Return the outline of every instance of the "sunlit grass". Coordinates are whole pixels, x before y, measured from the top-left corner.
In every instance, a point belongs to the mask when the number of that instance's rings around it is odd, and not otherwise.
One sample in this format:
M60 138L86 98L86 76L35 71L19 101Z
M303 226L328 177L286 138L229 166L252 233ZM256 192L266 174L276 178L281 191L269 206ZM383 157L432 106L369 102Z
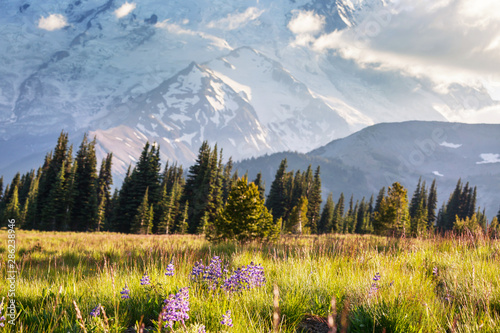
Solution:
M81 311L85 328L89 332L121 332L141 321L149 328L155 327L164 299L182 287L190 286L190 318L186 326L204 324L209 332L222 332L221 317L228 309L232 311L233 325L229 332L268 332L272 330L273 299L273 284L279 286L280 296L281 332L294 332L306 314L325 317L332 312L331 301L335 297L335 321L339 328L344 313L348 332L500 332L500 245L498 241L462 238L408 239L394 239L370 236L285 237L276 244L242 244L227 243L214 245L197 236L146 236L100 233L48 233L19 231L17 235L18 275L16 292L19 315L15 328L8 324L4 330L20 332L83 332L77 318L73 299ZM229 295L223 292L209 292L190 281L189 275L195 262L202 259L206 264L213 255L218 255L233 268L254 262L263 264L268 282L264 287ZM108 320L91 318L89 312L100 303L104 307ZM140 279L146 271L156 288L140 286ZM175 276L165 276L166 267L172 259L175 265ZM123 301L119 294L126 283L129 288L131 298ZM6 296L8 288L6 279L0 280L0 297ZM375 292L371 292L374 275L378 272L382 275ZM6 242L1 242L0 251L5 258ZM6 276L5 259L1 264L2 276ZM6 232L0 232L0 237L6 240Z

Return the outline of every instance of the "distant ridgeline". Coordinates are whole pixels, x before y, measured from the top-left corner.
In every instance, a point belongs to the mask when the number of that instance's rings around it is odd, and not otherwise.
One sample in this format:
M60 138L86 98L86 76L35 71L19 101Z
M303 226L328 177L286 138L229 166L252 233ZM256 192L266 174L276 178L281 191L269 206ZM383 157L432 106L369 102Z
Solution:
M243 240L269 237L269 233L258 233L265 228L283 233L302 234L345 233L420 236L434 231L441 232L451 231L498 236L500 213L488 223L485 213L476 207L477 190L468 183L464 184L459 180L448 201L439 209L435 179L430 186L420 180L409 202L406 188L396 182L388 188L382 188L377 196L354 201L353 195L348 201L343 192L335 203L331 193L322 206L320 168L312 169L311 165L304 171L287 171L287 159L282 160L270 188L269 195L265 198L265 185L260 172L249 185L246 177L239 178L238 171L234 172L232 159L223 165L221 151L205 142L201 145L195 164L190 167L185 178L182 166L166 164L162 171L159 145L146 143L136 165L129 168L121 188L111 194L112 178L112 152L102 160L98 171L95 147L95 139L91 140L85 135L74 157L72 146L68 146L68 135L64 132L59 136L55 149L46 155L42 166L23 175L18 174L3 188L3 176L0 180L0 214L5 224L8 219L14 219L20 228L49 231L107 231L144 234L203 233L210 239L220 240L232 238ZM256 221L262 221L248 237L237 238L238 228L249 229L248 225L243 227L236 220L230 221L231 216L251 216Z

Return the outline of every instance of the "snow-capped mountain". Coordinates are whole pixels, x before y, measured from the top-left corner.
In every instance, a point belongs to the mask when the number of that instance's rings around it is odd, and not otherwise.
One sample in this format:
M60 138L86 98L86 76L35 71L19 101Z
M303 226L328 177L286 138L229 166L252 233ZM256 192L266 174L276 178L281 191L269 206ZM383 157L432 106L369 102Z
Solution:
M438 92L427 78L358 64L334 52L318 52L303 43L321 33L333 33L361 25L375 11L383 10L389 4L382 0L263 0L252 2L241 0L189 0L127 2L112 0L73 0L36 2L29 0L14 0L0 4L0 155L9 157L0 159L0 173L9 178L17 171L35 167L46 152L52 148L61 129L68 131L76 146L84 133L89 131L97 137L100 156L111 149L116 156L115 173L120 175L138 155L145 141L157 141L162 148L163 158L186 164L192 163L201 142L206 139L224 149L224 155L238 159L284 150L306 152L369 125L383 121L424 120L446 120L455 112L471 107L466 98L473 95L472 107L479 108L495 105L485 88L457 83L445 92Z

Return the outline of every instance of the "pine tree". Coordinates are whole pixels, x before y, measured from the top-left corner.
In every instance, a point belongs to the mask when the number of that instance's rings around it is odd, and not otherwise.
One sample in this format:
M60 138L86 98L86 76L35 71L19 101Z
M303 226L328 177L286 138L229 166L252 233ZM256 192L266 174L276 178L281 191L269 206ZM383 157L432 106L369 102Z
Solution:
M233 239L241 242L245 242L253 240L273 240L277 238L279 234L279 228L273 222L273 218L265 206L263 201L260 197L258 187L253 183L248 184L247 177L242 177L236 184L231 191L226 206L221 210L215 222L208 228L207 238L212 241L232 240Z
M261 199L265 199L265 182L262 178L262 173L260 172L256 175L256 179L252 182L258 187Z
M345 194L341 193L338 201L336 205L335 205L333 217L332 221L332 225L331 232L335 233L339 233L342 232L343 226L344 205L344 195Z
M308 226L312 233L318 233L317 226L318 221L320 216L320 212L322 200L321 195L322 190L321 187L320 171L320 167L318 166L315 172L308 201Z
M311 232L310 227L306 226L308 222L307 214L308 212L308 199L304 196L300 198L298 203L291 211L290 216L287 223L286 230L295 234L310 234Z
M17 185L12 188L10 196L6 204L5 214L5 218L9 220L15 220L16 222L20 221L21 215L20 206L19 208L18 191L18 187Z
M159 213L158 221L158 225L157 232L161 234L167 234L171 233L173 226L174 216L175 218L174 211L175 207L174 203L176 195L176 190L173 185L170 194L167 190L167 184L165 183L162 190L161 198L158 204L158 215Z
M433 228L437 221L436 211L438 198L437 200L437 191L436 180L434 179L431 185L427 201L427 211L428 229L429 229Z
M281 218L285 215L285 210L286 206L287 196L285 192L286 178L287 160L286 158L281 161L279 168L276 173L274 180L271 185L269 194L267 198L266 205L267 209L272 213L274 221L276 221Z
M333 201L333 195L330 191L330 193L327 198L327 200L323 208L320 219L318 225L318 232L322 234L331 232L335 205Z
M361 202L359 205L357 211L356 209L355 220L356 220L354 232L358 234L362 234L366 233L366 221L367 205L365 202L365 198L363 197Z
M403 235L408 231L409 221L409 217L407 193L406 189L398 183L396 181L388 190L387 196L382 199L379 210L375 212L374 223L374 231L378 234L390 234Z
M148 196L149 198L149 189L147 187L141 203L138 208L136 214L134 218L134 222L132 226L132 232L138 234L150 234L153 226L153 207L149 203Z
M97 226L96 230L99 231L104 227L109 224L109 218L111 213L110 208L111 195L110 190L113 183L112 178L112 153L108 153L106 157L102 160L98 177L97 184L97 195L98 207L97 222Z
M74 190L72 197L74 201L74 205L71 214L71 224L70 229L76 231L87 231L96 230L98 205L97 196L97 165L95 149L95 139L89 142L87 134L85 134L81 144L77 153L76 162L77 166L75 171Z

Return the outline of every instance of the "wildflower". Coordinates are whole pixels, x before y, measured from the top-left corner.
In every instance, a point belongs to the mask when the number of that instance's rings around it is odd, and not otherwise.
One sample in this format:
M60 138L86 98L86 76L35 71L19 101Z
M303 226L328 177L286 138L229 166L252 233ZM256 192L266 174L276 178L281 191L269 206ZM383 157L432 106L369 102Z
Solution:
M204 273L203 278L207 283L210 290L215 290L217 287L219 283L219 279L222 278L223 271L222 268L222 261L219 256L214 256L211 260L210 264L205 268L205 272Z
M2 322L6 320L5 316L2 315L0 318L0 327L4 327L6 325ZM2 309L0 309L0 314L1 316Z
M205 268L201 261L202 260L195 262L195 266L193 267L190 275L192 280L196 280L203 276L203 275Z
M167 266L165 275L168 276L173 276L174 274L174 266L172 260Z
M432 273L434 277L437 277L438 275L438 268L435 266L433 269Z
M96 318L94 317L98 317L100 314L100 305L98 305L90 312L90 316Z
M371 284L371 288L370 288L368 296L370 297L374 295L379 289L379 287L377 283L381 278L380 274L377 272L373 278L372 280L375 281L375 282Z
M233 292L239 291L243 289L250 289L255 287L259 287L265 284L265 279L263 267L259 264L260 265L255 265L252 261L249 265L240 267L236 269L231 276L224 281L223 287L224 291Z
M146 272L141 279L140 282L141 285L150 285L150 279Z
M206 330L205 325L201 325L198 330L198 333L206 333Z
M130 290L128 288L127 284L126 284L120 293L122 295L121 298L124 299L129 299L130 297Z
M185 320L189 319L188 311L190 310L189 305L189 291L187 287L180 289L178 293L174 295L172 293L169 298L164 300L164 306L162 310L162 320L166 322L164 328L170 327L172 330L174 322L180 322L184 325Z
M228 309L224 315L222 315L222 319L221 324L229 327L233 327L231 315L231 311L229 310Z

